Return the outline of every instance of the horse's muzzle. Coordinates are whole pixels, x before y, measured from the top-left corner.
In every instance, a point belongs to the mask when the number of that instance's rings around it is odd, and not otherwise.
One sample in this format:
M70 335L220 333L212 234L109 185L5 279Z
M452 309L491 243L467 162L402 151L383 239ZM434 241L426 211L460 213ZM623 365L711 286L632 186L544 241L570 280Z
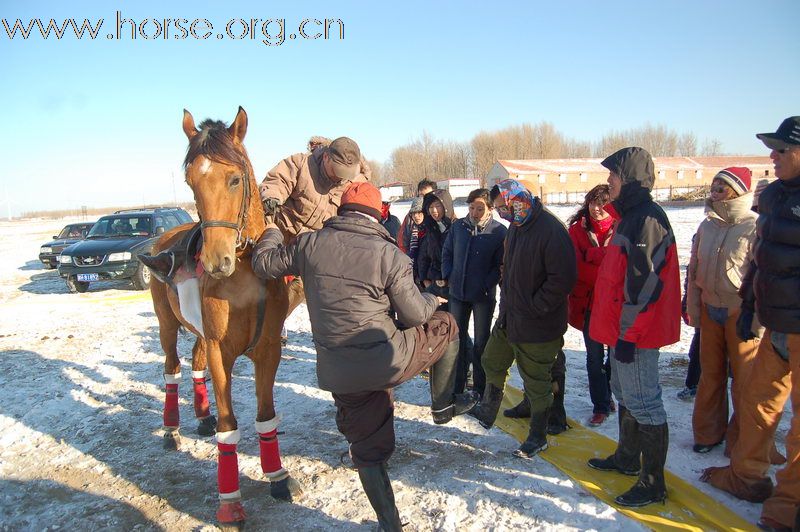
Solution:
M231 276L235 270L234 262L231 257L226 255L222 257L219 261L213 264L208 264L204 263L203 265L207 273L209 273L214 279L222 279Z

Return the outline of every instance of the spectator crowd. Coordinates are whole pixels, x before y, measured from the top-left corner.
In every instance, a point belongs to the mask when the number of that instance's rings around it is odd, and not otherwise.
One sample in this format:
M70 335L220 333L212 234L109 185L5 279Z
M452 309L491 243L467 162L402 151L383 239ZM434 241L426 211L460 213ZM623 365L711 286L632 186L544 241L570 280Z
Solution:
M619 434L614 454L589 460L585 467L633 477L631 487L615 499L620 506L637 507L663 501L670 493L663 473L669 447L669 413L665 410L659 376L660 349L679 341L681 320L695 329L686 386L678 396L693 403L693 452L706 453L723 444L729 465L705 469L700 479L743 500L764 503L758 526L765 530L798 531L800 523L800 115L785 119L775 132L756 135L770 151L776 181L755 183L749 168L727 167L712 177L703 220L698 222L686 275L681 283L676 239L667 214L653 199L654 165L650 153L639 147L622 148L603 159L609 183L592 188L566 226L524 184L511 178L468 194L468 215L457 219L450 194L423 178L407 214L400 223L370 181L370 171L355 141L344 137L309 145L309 153L290 156L269 172L260 188L269 226L253 252L253 269L262 279L298 275L306 295L317 354L318 385L334 395L337 426L350 444L350 456L382 529L396 531L402 528L385 464L394 449L393 388L426 370L430 376L432 421L445 424L461 413L472 415L487 429L495 424L512 364L516 364L524 385L524 399L503 415L529 419L529 434L513 454L527 460L548 449L548 439L569 429L564 405L565 377L564 334L570 326L583 333L586 379L593 411L586 424L599 427L616 413ZM785 401L791 400L793 418L782 454L774 443ZM773 481L768 472L771 465L781 465Z

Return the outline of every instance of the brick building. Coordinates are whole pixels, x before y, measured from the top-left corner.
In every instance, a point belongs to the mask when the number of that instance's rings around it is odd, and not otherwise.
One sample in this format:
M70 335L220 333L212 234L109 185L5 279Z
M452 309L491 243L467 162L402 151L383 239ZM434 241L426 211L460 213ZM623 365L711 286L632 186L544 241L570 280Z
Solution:
M581 201L585 193L596 185L607 182L608 170L602 167L600 158L581 159L500 160L492 166L486 177L487 186L491 187L500 180L510 178L526 181L530 189L538 190L537 194L549 203ZM674 191L680 192L709 184L714 175L723 168L733 166L746 166L753 172L753 181L766 177L771 179L773 166L769 157L757 156L716 156L712 157L654 157L656 180L654 187L657 196L662 198Z

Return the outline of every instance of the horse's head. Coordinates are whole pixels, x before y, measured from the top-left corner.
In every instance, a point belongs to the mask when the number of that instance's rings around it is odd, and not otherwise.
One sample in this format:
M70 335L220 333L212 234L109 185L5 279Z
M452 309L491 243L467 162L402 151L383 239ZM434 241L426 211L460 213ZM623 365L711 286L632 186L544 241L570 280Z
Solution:
M242 143L247 129L247 116L241 106L230 128L220 121L204 120L198 129L190 112L184 110L183 129L189 140L189 146L184 163L186 182L193 191L203 233L203 243L200 259L206 272L218 279L234 274L238 249L257 239L263 229L263 213L250 161Z

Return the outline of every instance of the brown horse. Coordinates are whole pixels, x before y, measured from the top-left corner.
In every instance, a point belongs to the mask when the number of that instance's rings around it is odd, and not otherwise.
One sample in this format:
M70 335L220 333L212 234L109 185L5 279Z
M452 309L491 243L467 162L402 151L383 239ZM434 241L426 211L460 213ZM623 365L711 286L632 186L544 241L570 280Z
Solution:
M278 419L273 402L273 389L281 352L281 328L289 307L289 292L283 280L264 282L255 277L251 267L251 249L265 228L264 213L250 161L242 143L247 130L247 116L241 106L232 125L228 127L222 122L206 120L197 128L190 113L184 110L183 129L190 142L184 164L186 181L192 190L201 221L202 243L198 257L201 267L182 273L196 284L187 283L199 308L191 308L191 297L184 297L186 289L174 289L153 277L151 290L155 311L159 321L161 343L166 354L165 369L167 388L164 416L167 444L177 436L177 383L180 367L176 347L178 328L182 325L199 337L193 352L193 376L199 380L208 360L218 411L217 439L219 452L218 475L220 503L216 518L223 524L243 523L245 516L240 497L236 448L239 438L238 424L233 411L231 391L231 371L237 357L244 353L254 362L257 403L256 429L259 434L262 470L270 481L271 495L288 501L302 493L300 486L281 465L277 436ZM185 240L193 225L183 225L163 234L153 251L157 253ZM198 416L204 418L202 410L195 402Z

